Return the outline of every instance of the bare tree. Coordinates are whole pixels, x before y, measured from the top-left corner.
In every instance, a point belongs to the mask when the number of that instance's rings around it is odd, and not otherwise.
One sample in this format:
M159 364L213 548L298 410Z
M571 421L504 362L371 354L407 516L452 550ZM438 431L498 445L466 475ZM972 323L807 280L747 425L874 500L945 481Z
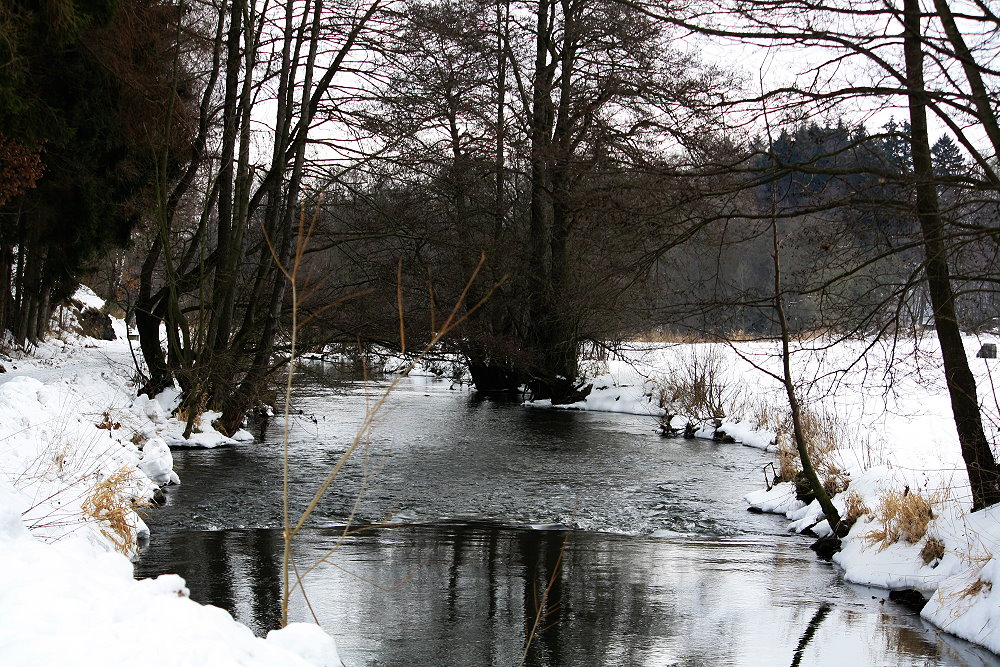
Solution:
M444 282L436 296L457 292L462 282L447 278L477 264L481 252L487 255L486 275L493 284L508 274L512 277L469 322L458 344L467 357L477 385L483 389L512 389L527 381L536 397L564 401L576 399L577 357L581 341L619 334L623 305L635 305L657 233L673 221L687 175L681 161L717 142L718 116L710 111L723 86L721 74L670 48L669 35L654 21L614 4L585 1L411 3L383 61L383 81L370 112L370 128L386 148L367 176L351 186L375 209L361 217L391 216L398 226L390 241L404 257L409 299L416 300L430 273ZM389 290L392 262L380 271Z
M288 261L296 219L300 214L305 169L315 115L362 35L384 4L378 0L363 4L314 0L273 5L266 1L233 0L212 5L195 18L214 32L210 59L198 83L203 86L194 156L176 179L164 172L156 228L140 274L139 298L135 310L141 346L151 377L144 390L153 394L177 378L190 408L210 406L224 412L219 426L229 433L237 428L275 365L274 352L282 316L285 282L279 266ZM275 111L267 133L257 132L263 103L269 103ZM159 345L159 327L165 323L168 343L166 355ZM262 160L254 143L265 141L271 156Z
M977 510L1000 501L1000 480L993 454L983 433L975 386L960 337L950 265L956 249L974 237L996 239L996 225L978 225L970 221L954 221L950 229L943 222L936 191L943 181L934 172L930 148L927 114L932 113L972 157L978 171L948 182L971 190L992 191L996 189L996 112L988 85L996 79L986 63L999 46L992 38L995 17L982 3L962 14L967 24L977 28L975 49L967 43L946 0L934 3L934 11L922 10L917 2L887 3L846 3L806 0L752 0L748 2L701 4L684 17L656 9L656 3L624 2L630 6L659 16L664 21L716 37L774 46L790 45L819 47L803 78L789 85L768 89L736 103L770 109L772 113L816 114L831 111L850 102L870 107L885 107L903 99L909 112L908 143L911 163L898 171L868 165L870 172L900 185L902 193L896 204L911 211L918 223L923 255L912 276L894 292L899 298L897 314L917 276L924 278L946 367L946 376L961 447L972 485L973 508ZM857 274L857 268L844 266L837 278ZM823 174L824 166L813 164L806 171ZM973 136L978 129L988 138L985 144ZM933 76L928 78L925 63L933 62Z

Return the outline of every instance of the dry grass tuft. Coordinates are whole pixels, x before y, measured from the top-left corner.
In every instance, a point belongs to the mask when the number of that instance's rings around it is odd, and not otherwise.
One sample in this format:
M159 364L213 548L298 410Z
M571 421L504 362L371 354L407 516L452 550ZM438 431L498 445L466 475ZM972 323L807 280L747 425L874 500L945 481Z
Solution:
M927 565L934 561L942 558L945 554L945 546L943 541L935 537L932 537L927 539L920 553L920 556L924 564Z
M966 598L978 595L982 593L991 591L992 587L992 583L978 579L958 593L959 598Z
M844 491L848 488L850 481L849 477L845 471L831 464L827 466L828 470L823 474L822 481L823 487L829 497L832 497Z
M138 508L150 506L147 501L137 501L129 491L135 471L127 467L123 467L94 485L90 493L84 500L81 508L84 515L102 523L101 533L111 540L117 550L126 554L130 553L136 542L136 527L129 521Z
M794 444L787 435L779 432L777 440L779 465L778 475L782 481L792 481L801 469L798 463L799 457Z
M917 544L926 534L928 525L934 517L933 506L943 499L938 493L930 497L918 492L912 492L907 488L902 491L892 491L883 496L876 514L881 527L871 531L865 536L870 545L879 544L879 552L894 543L904 540L911 544Z
M848 476L834 461L834 453L845 438L842 425L834 415L803 409L800 416L801 424L812 464L824 488L831 497L847 489L850 481ZM789 415L777 430L777 442L779 462L779 473L782 480L791 481L801 470L799 455L792 436L791 419Z
M851 491L845 495L845 509L841 520L852 525L861 517L871 514L871 511L857 493Z

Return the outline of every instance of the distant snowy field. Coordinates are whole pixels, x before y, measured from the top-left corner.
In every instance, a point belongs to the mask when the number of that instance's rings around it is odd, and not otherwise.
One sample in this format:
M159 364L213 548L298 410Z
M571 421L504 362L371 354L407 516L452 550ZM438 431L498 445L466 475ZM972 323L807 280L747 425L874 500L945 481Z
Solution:
M151 500L160 484L178 483L167 442L177 442L183 425L168 417L173 396L161 396L159 401L135 400L128 382L131 364L123 323L116 322L118 341L105 342L64 334L39 346L29 357L1 359L4 370L0 375L0 664L6 666L69 665L125 665L149 661L161 665L341 665L333 640L316 625L294 624L260 639L223 610L191 601L182 578L168 574L153 580L135 581L130 560L138 540L148 536L148 529L133 507ZM196 445L213 447L226 441L211 427L208 415ZM90 306L101 301L87 290L76 295Z

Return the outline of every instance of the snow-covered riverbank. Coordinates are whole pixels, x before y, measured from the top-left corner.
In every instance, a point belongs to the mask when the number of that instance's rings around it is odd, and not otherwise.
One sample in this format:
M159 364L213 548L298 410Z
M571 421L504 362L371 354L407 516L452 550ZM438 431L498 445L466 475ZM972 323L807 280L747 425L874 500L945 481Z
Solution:
M970 513L971 494L959 447L935 337L930 333L917 342L907 339L873 345L870 341L847 341L830 346L823 340L806 341L793 355L793 374L802 400L831 437L822 459L823 468L847 487L834 498L839 511L856 522L833 559L848 581L895 590L914 589L930 599L920 615L944 630L1000 653L1000 592L992 588L1000 576L1000 507ZM588 362L594 389L585 401L560 408L615 411L657 416L673 414L670 425L680 433L689 422L698 437L731 436L744 445L775 449L782 415L787 413L784 391L776 376L781 372L780 359L773 344L747 342L730 346L722 344L632 345L603 361ZM817 501L807 504L796 498L794 483L782 482L749 495L746 502L755 509L787 515L789 530L830 534ZM975 358L982 342L997 342L996 336L968 337L965 345L977 378L986 432L995 448L1000 437L1000 407L993 381L1000 380L1000 360ZM716 393L700 405L691 405L675 393L701 372ZM718 423L711 417L713 397L724 409Z
M166 442L177 438L182 425L168 417L170 396L160 396L160 401L134 400L134 387L129 383L131 360L123 324L116 322L117 341L99 341L70 334L52 338L28 354L2 358L0 377L0 662L4 665L125 665L146 659L167 665L340 665L333 640L315 625L295 624L260 639L223 610L191 601L181 577L166 575L153 580L135 581L130 557L149 532L136 510L153 501L160 485L178 482ZM206 423L197 436L201 446L213 446L225 440Z

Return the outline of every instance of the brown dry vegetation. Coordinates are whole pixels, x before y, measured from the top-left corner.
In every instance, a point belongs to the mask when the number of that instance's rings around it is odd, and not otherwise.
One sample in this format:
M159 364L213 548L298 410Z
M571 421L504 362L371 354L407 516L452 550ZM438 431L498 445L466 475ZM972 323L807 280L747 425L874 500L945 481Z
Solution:
M644 331L632 335L628 338L635 342L672 344L681 344L750 342L772 340L767 334L750 332L741 329L715 334L696 331L677 331L667 328ZM790 338L795 341L811 341L831 335L831 330L827 328L818 328L795 333Z
M845 508L842 521L852 525L861 517L871 514L871 510L867 507L861 497L856 493L852 491L846 494L845 499Z
M801 412L801 423L811 461L824 488L831 497L847 489L850 480L846 473L835 463L833 454L839 447L844 438L842 426L835 416L806 409ZM789 422L791 418L786 418L786 422L779 428L777 441L779 462L779 474L782 480L791 481L801 469L798 452L792 439L789 435L791 428Z
M890 545L903 540L911 544L917 544L926 534L928 525L934 517L933 506L943 499L939 494L928 496L918 492L912 492L907 488L901 491L891 491L883 496L874 516L881 526L869 532L865 537L870 545L879 545L878 551L882 551Z
M988 592L992 589L992 583L978 579L968 586L959 593L959 598L965 598L979 595L985 591Z
M671 368L669 375L663 379L659 392L660 407L676 409L680 414L699 421L720 420L731 414L741 413L747 401L743 387L729 381L725 373L725 359L715 346L704 349L693 348L680 358L678 366Z
M135 473L134 469L123 467L94 485L90 493L84 500L81 507L83 515L99 522L101 533L113 543L118 551L128 554L136 543L136 528L130 521L135 510L149 505L147 501L137 501L128 490Z
M929 564L935 560L942 558L945 554L945 546L943 541L935 537L929 537L926 541L920 552L920 556L925 565Z

